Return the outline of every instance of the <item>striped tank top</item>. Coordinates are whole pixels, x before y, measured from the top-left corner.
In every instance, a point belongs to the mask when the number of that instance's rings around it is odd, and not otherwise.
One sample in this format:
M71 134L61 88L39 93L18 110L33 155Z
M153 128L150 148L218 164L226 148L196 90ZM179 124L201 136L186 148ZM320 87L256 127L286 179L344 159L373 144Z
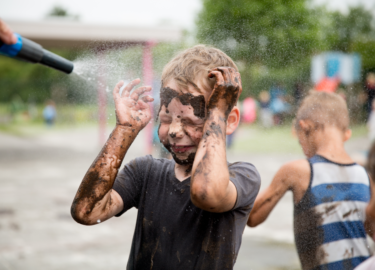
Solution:
M303 270L317 269L334 270L338 269L352 269L370 256L370 252L366 237L366 232L364 226L366 206L370 198L370 183L365 169L357 164L338 164L318 155L308 159L311 169L310 184L302 199L294 208L294 226L295 242Z

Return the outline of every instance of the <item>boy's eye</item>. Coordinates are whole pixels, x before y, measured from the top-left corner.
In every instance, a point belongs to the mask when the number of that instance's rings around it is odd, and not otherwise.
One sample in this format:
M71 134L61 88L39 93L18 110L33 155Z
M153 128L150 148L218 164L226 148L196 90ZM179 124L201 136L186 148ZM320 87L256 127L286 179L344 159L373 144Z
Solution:
M166 117L164 118L160 118L160 122L165 124L166 123L171 123L171 118Z
M196 126L200 126L201 124L202 123L193 122L192 120L188 119L182 119L181 122L185 125Z
M190 120L186 119L182 119L181 122L186 125L194 125L194 123Z

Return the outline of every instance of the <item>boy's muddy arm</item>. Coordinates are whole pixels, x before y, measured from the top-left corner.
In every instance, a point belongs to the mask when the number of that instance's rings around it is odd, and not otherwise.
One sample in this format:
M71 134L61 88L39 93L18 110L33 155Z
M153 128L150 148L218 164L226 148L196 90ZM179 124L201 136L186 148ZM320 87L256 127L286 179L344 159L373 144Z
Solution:
M247 225L251 227L255 227L265 221L275 206L289 189L293 192L295 203L299 202L304 194L308 186L310 174L308 161L304 160L297 160L284 165L278 170L271 183L267 188L259 193L256 199L253 207L248 219Z
M198 207L204 210L212 212L223 212L231 210L234 206L237 198L237 191L234 185L229 178L229 173L226 156L226 139L227 117L235 105L242 90L241 83L240 74L233 69L223 67L211 70L208 77L216 77L216 83L207 105L207 118L203 130L203 137L199 144L197 152L193 163L191 185L191 198L193 203Z
M282 167L276 174L271 184L264 190L259 193L255 200L254 205L248 219L247 225L251 227L255 227L265 221L271 212L278 202L289 189L289 185L287 182L287 173L285 172L285 168Z
M71 207L71 213L73 218L79 223L86 225L91 225L99 223L115 215L123 209L123 203L121 197L112 188L120 166L125 155L138 133L149 121L151 117L150 109L147 103L153 100L150 96L138 97L145 92L151 90L151 87L144 87L136 89L131 95L130 92L134 85L139 84L139 78L125 87L121 97L119 91L124 82L118 83L113 92L116 110L116 117L117 121L116 126L110 136L103 148L88 170L81 183Z

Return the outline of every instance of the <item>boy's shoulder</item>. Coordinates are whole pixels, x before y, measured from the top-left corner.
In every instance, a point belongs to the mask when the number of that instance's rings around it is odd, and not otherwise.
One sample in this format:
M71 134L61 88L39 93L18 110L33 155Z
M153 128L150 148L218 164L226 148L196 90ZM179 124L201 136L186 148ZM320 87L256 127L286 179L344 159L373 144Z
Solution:
M301 181L306 180L310 181L311 168L309 163L307 159L299 159L301 160L296 160L289 162L285 164L278 170L277 174L280 179L284 182L289 184L289 185L293 186L297 183L298 185Z
M254 165L250 163L239 161L241 162L228 163L228 169L231 177L236 177L237 174L242 175L244 175L249 178L259 179L260 182L260 175L258 171Z
M228 168L230 179L235 185L239 182L251 182L252 189L253 188L258 189L260 188L261 178L259 173L255 166L253 164L246 162L236 162L232 163L228 163Z
M230 180L234 185L237 191L237 200L235 205L233 209L244 209L249 213L257 195L259 191L261 183L261 179L258 171L254 165L250 163L246 162L236 162L234 163L227 163L228 165L229 176Z

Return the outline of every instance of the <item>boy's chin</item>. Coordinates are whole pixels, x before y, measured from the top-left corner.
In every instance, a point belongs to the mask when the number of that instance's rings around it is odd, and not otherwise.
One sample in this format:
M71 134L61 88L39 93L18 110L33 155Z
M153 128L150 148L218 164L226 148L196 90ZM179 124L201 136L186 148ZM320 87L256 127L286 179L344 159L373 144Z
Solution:
M193 164L196 153L197 152L190 153L187 158L178 157L172 150L171 152L172 156L176 163L180 165L191 165Z
M187 157L184 157L180 155L178 155L174 152L172 151L171 146L169 143L165 143L164 146L171 154L176 163L180 165L191 165L193 164L196 153L196 152L189 153Z

